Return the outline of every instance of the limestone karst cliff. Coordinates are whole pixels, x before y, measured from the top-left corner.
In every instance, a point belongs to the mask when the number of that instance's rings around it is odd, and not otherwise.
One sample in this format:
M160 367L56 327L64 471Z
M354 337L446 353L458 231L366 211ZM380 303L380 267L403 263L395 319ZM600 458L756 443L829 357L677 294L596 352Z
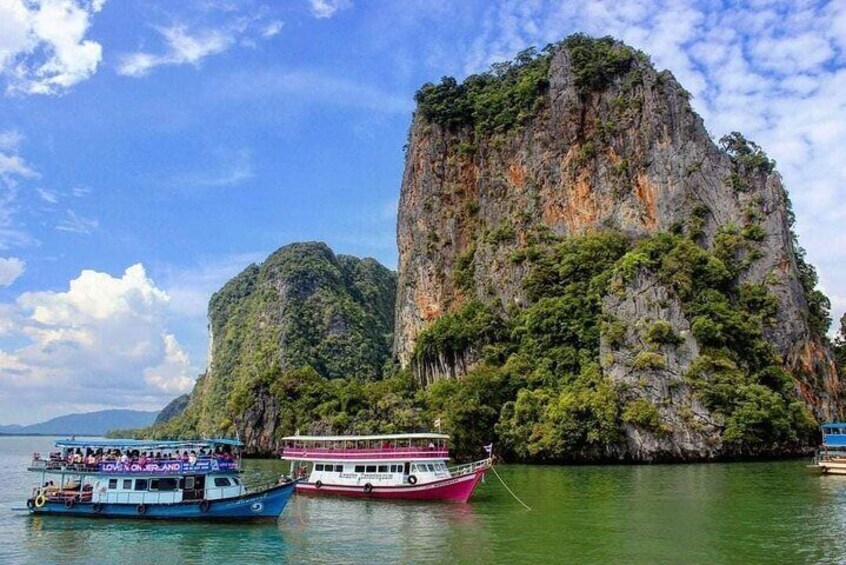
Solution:
M757 395L784 394L786 404L776 410L794 411L793 397L818 418L827 420L842 413L841 387L825 339L828 302L815 288L817 274L805 261L791 229L793 218L788 198L774 164L757 145L734 133L715 143L690 105L689 95L668 71L657 72L646 55L609 38L597 39L575 35L538 53L531 51L461 83L448 78L421 88L409 138L398 215L399 270L394 351L402 365L411 367L421 384L462 376L484 361L486 347L524 339L465 336L457 346L455 330L467 306L482 303L504 319L519 322L519 314L552 296L531 292L526 280L552 264L561 288L579 277L556 262L556 247L569 239L601 233L620 233L628 240L597 296L594 324L599 336L580 341L555 326L573 321L549 318L545 341L550 349L565 346L586 358L573 366L583 371L592 361L632 414L639 411L649 426L638 425L638 417L624 418L619 445L602 447L592 453L638 459L714 457L725 452L724 433L736 410L767 412ZM751 387L744 398L709 399L709 389L720 379ZM650 343L642 333L656 322L665 323L671 341ZM673 239L649 248L652 255L637 262L638 242L664 234ZM722 309L739 314L735 330L703 296L719 299ZM707 262L719 275L705 285L694 262ZM554 381L573 380L573 369L556 369L550 377ZM552 385L553 397L533 399L540 404L561 400L559 384ZM740 346L750 348L769 347L751 361ZM637 265L623 278L619 262ZM779 441L770 438L754 449L766 450ZM772 385L764 375L784 370ZM514 440L525 441L535 433L530 429ZM545 449L522 450L528 459ZM673 273L696 279L680 282ZM786 427L800 426L801 416ZM550 408L532 407L539 414Z

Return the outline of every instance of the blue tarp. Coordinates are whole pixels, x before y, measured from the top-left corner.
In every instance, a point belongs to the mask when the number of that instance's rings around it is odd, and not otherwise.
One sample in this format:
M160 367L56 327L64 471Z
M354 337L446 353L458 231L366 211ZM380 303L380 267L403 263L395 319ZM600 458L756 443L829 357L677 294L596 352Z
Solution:
M823 442L826 447L846 447L846 434L828 434L823 436Z
M215 439L175 440L147 440L125 439L98 439L78 440L72 439L56 441L55 446L60 448L63 447L72 447L70 448L82 447L118 449L129 448L171 448L195 446L209 446L224 445L240 447L244 444L238 440L226 438L219 438Z

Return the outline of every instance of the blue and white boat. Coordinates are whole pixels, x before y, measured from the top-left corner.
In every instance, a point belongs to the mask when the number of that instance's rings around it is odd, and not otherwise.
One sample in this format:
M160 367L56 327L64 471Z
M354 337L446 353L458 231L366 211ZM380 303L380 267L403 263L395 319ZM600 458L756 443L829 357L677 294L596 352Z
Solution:
M822 436L822 443L814 459L813 465L817 467L822 474L827 474L846 475L846 423L828 423L821 426Z
M97 517L150 519L236 520L277 519L295 489L296 481L283 477L275 484L257 488L248 488L242 481L240 441L229 439L171 441L139 440L71 440L56 441L56 451L44 457L36 452L29 470L40 475L39 485L33 489L26 506L32 514Z

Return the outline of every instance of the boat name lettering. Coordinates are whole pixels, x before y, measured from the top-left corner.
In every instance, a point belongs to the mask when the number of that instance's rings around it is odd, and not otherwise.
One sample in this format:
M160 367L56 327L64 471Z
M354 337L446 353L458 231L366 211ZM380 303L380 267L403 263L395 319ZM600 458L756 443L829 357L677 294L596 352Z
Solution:
M237 466L235 462L211 460L199 460L192 465L188 462L177 461L167 462L156 462L143 465L136 463L107 462L99 464L99 472L108 473L181 473L236 470Z

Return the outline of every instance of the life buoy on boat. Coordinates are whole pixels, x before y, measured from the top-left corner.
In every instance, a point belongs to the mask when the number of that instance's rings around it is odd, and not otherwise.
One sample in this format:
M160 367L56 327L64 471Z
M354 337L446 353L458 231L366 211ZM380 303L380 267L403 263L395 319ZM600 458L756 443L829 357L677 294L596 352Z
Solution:
M417 484L417 477L414 475L409 475L408 478L408 482L410 485L414 485Z
M75 500L72 498L68 498L65 502L65 506L67 509L71 509L73 508L75 504Z
M136 511L139 515L143 515L146 514L147 510L146 505L142 503L136 507Z
M101 503L97 502L92 505L92 509L94 513L99 513L101 512L103 507Z
M322 481L318 480L317 482L316 480L315 487L318 489L320 489L323 485Z
M364 486L364 492L369 494L370 493L372 492L373 488L372 484L368 483L367 482Z
M201 512L208 512L208 511L210 507L210 501L208 500L204 500L199 504L199 508Z
M42 494L40 494L35 498L34 503L36 508L40 508L44 506L46 503L46 497Z

